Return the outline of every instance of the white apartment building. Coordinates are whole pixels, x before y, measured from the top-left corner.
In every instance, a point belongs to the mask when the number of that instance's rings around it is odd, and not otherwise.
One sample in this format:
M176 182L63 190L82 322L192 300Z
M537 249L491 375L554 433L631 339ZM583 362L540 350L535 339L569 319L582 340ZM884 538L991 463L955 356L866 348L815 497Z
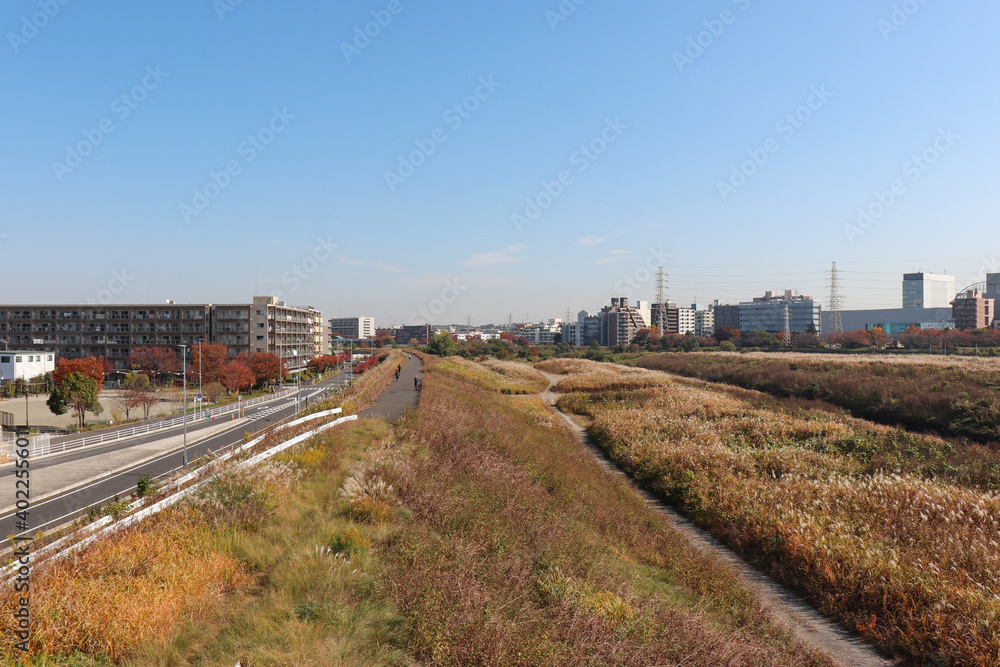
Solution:
M695 335L696 331L696 325L697 319L696 314L697 310L693 307L687 308L680 307L677 309L678 329L677 333L682 335L690 333Z

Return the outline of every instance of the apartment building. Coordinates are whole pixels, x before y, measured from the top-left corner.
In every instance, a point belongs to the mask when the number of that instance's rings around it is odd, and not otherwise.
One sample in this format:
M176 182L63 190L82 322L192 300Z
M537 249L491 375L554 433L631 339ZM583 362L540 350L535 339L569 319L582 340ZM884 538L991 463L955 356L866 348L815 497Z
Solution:
M606 346L629 345L634 338L639 329L645 328L647 324L639 308L629 306L627 297L612 297L610 306L604 306L600 312L601 318L601 343ZM647 305L646 312L650 311Z
M120 370L127 370L127 361L133 350L140 347L194 345L199 341L225 344L233 357L241 352L262 351L273 352L285 358L290 369L300 369L323 349L321 312L310 307L290 307L272 297L254 297L252 304L176 304L172 300L160 305L0 305L0 340L5 340L9 347L30 351L52 351L56 358L103 357Z
M977 289L969 289L961 294L952 301L952 315L956 328L960 330L986 328L993 324L995 315L995 302L993 298L988 298Z

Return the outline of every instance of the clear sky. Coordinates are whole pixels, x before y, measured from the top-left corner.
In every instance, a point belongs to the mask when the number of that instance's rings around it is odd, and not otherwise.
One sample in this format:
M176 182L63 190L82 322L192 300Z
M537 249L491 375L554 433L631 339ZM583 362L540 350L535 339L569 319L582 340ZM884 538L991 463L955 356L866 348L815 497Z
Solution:
M772 290L795 289L827 303L826 269L838 261L847 308L899 307L901 272L920 270L955 274L960 287L1000 269L1000 169L999 4L985 1L873 0L664 2L388 0L361 1L167 0L154 1L6 0L0 6L0 195L3 303L246 302L255 291L318 307L328 316L368 314L378 323L498 321L563 317L566 310L597 309L615 294L647 299L655 295L651 267L665 266L669 299L682 304L742 300Z

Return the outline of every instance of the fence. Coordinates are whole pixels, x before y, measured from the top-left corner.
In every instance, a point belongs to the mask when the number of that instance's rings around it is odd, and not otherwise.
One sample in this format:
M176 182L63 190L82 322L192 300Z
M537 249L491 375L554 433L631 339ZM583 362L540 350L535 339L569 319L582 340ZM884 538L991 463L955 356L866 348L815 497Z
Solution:
M37 440L38 453L32 449L30 456L38 456L51 453L63 452L72 449L124 439L143 434L182 426L185 420L190 423L212 419L220 415L232 413L263 402L274 400L297 390L293 388L283 388L276 393L223 406L176 417L171 419L146 423L127 428L121 428L111 431L53 443L49 435L45 434L29 438L33 444L28 447L34 447ZM0 443L0 463L12 460L14 442L13 437Z

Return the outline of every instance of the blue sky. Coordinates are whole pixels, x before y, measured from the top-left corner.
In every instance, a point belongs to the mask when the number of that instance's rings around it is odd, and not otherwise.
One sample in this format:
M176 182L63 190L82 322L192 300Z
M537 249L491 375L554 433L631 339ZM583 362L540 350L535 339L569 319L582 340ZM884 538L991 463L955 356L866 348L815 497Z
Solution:
M319 307L329 316L363 314L387 322L485 322L562 317L567 310L597 309L616 294L649 299L655 290L650 267L665 266L669 299L681 303L747 300L768 290L796 289L826 302L829 262L838 261L847 307L897 307L902 271L952 272L962 286L1000 269L1000 188L996 187L1000 138L999 42L1000 5L988 2L756 2L499 2L191 0L93 3L73 0L10 0L0 5L0 119L0 249L5 260L2 302L243 302L256 291Z

